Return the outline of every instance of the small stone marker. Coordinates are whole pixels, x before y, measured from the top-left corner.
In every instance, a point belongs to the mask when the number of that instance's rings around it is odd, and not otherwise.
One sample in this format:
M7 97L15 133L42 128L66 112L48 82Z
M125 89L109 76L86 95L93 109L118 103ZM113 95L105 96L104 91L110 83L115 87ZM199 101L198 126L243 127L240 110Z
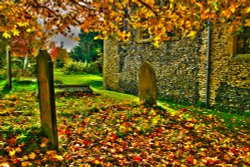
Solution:
M144 62L144 63L141 67L140 71L139 72L139 86L138 84L139 91L139 95L140 101L144 102L145 106L146 105L152 106L156 104L156 93L157 95L156 86L156 76L154 70L150 64L149 62Z
M40 107L40 116L42 124L42 129L45 133L50 139L52 143L52 147L55 149L59 148L58 147L58 142L57 125L56 116L55 103L54 92L53 71L53 63L49 54L44 50L40 50L39 54L37 57L37 61L38 73L37 78L38 76L39 97Z

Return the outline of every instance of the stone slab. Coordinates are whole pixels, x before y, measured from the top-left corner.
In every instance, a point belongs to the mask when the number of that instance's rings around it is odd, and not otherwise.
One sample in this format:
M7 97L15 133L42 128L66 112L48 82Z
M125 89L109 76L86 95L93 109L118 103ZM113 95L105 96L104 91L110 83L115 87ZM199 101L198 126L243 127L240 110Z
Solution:
M54 87L58 89L62 89L63 91L67 91L71 92L80 91L86 93L93 93L93 91L90 87L89 85L63 85L57 84L59 85L54 85Z
M156 85L156 77L155 72L150 63L148 62L144 62L144 63L141 67L139 73L139 86L138 84L139 92L139 97L140 101L141 101L146 105L147 105L151 106L156 105L157 96Z
M37 57L37 64L38 76L37 74L38 80L39 95L40 109L40 116L42 124L42 129L45 133L50 139L52 143L52 147L55 149L59 148L58 147L58 143L57 124L56 117L55 100L54 96L53 67L53 63L50 56L47 52L48 51L40 50L39 54Z

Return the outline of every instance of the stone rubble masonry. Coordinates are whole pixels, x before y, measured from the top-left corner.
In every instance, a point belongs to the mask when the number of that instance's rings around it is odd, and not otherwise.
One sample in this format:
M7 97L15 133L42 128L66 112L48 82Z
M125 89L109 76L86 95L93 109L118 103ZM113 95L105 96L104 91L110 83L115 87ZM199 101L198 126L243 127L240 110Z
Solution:
M183 39L165 42L158 48L154 47L150 42L139 42L133 39L129 42L125 43L116 41L112 39L105 40L104 45L104 64L103 68L104 84L105 89L138 95L138 72L144 62L149 61L155 71L156 76L157 96L159 98L171 99L178 102L186 102L195 103L204 101L205 93L205 83L206 73L205 69L206 63L207 39L207 31L205 30L193 39ZM219 106L228 110L240 112L249 112L250 106L249 100L250 92L250 59L238 60L233 53L234 39L227 31L227 27L212 27L211 42L211 47L209 93L209 104L212 106Z

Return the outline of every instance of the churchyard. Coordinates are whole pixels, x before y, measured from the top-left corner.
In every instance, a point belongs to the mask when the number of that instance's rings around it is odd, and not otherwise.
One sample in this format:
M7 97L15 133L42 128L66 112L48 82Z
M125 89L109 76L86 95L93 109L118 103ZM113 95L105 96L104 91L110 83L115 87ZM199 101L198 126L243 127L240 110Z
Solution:
M103 90L101 86L102 80L100 75L87 74L81 75L66 75L55 69L54 74L54 80L64 82L64 84L89 85L93 92L86 93L80 90L55 88L55 104L53 109L53 98L45 102L49 92L42 88L39 95L37 79L19 80L14 79L12 91L4 90L5 81L1 79L0 118L0 166L115 166L166 166L170 165L181 166L223 166L230 164L234 166L249 166L249 136L250 116L245 114L232 113L185 104L177 104L170 101L162 100L145 105L135 96ZM38 105L40 96L40 104L46 108L52 106L52 109L39 113L43 108ZM147 82L146 89L152 88L152 85ZM44 78L39 85L46 83ZM141 69L145 72L150 70ZM139 95L144 98L148 96ZM150 73L146 75L152 77Z

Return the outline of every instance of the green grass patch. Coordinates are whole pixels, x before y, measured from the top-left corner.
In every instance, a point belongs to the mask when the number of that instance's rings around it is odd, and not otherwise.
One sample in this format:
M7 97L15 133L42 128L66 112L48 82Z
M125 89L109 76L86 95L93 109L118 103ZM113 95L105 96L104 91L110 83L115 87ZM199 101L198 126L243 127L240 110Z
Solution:
M13 78L12 83L12 87L11 91L18 92L28 91L31 92L37 91L38 87L36 79L24 78L19 79ZM0 88L1 92L5 94L8 93L9 93L10 89L9 91L6 86L7 85L7 81L5 80L0 80Z
M55 70L54 73L54 80L60 82L64 84L75 84L79 85L80 84L85 85L89 85L94 88L100 89L102 88L102 84L103 80L102 79L101 74L81 74L67 75L63 73L63 72L59 70Z
M116 100L120 101L127 100L131 102L138 102L139 100L140 99L136 96L128 94L121 93L112 91L104 90L97 89L93 89L95 93L101 94L103 97L116 99Z
M248 121L250 117L250 113L232 113L218 110L214 109L203 108L198 106L194 106L190 104L185 104L175 103L174 101L161 99L157 101L158 106L162 107L169 112L173 114L177 113L183 109L188 109L193 115L197 115L207 117L212 117L217 116L221 120L224 125L232 130L239 129L243 128L244 129L250 126ZM104 98L109 98L114 100L118 103L123 101L127 101L127 103L131 103L136 105L140 102L137 96L105 90L102 90L102 78L100 74L87 74L67 75L63 73L63 72L59 70L55 70L54 75L55 81L60 82L64 84L77 84L90 85L96 94L100 94ZM14 78L13 81L13 87L12 92L26 92L24 91L33 92L37 92L38 90L37 83L36 79L22 78L18 79ZM0 80L0 89L2 90L0 93L0 97L3 97L4 94L9 93L8 90L4 89L6 84L6 80ZM77 113L82 107L76 107L73 113ZM58 106L63 106L64 102L58 101ZM204 120L207 125L211 122L205 118ZM76 100L73 97L71 100L72 101ZM98 99L96 99L96 103L99 103ZM87 104L81 104L82 106ZM94 108L95 110L95 106L91 106ZM69 108L64 108L67 110ZM189 117L191 115L186 115Z
M170 108L175 110L176 111L188 110L193 114L191 115L197 115L200 117L204 117L204 122L207 126L208 125L211 123L211 119L209 118L218 117L217 119L221 121L222 124L233 131L237 131L240 129L244 129L248 131L250 134L250 128L249 130L250 125L250 121L249 123L250 117L250 113L233 113L212 108L208 108L201 106L201 107L198 105L193 105L186 103L176 103L173 101L168 99L168 100L161 99L158 104L169 107Z

